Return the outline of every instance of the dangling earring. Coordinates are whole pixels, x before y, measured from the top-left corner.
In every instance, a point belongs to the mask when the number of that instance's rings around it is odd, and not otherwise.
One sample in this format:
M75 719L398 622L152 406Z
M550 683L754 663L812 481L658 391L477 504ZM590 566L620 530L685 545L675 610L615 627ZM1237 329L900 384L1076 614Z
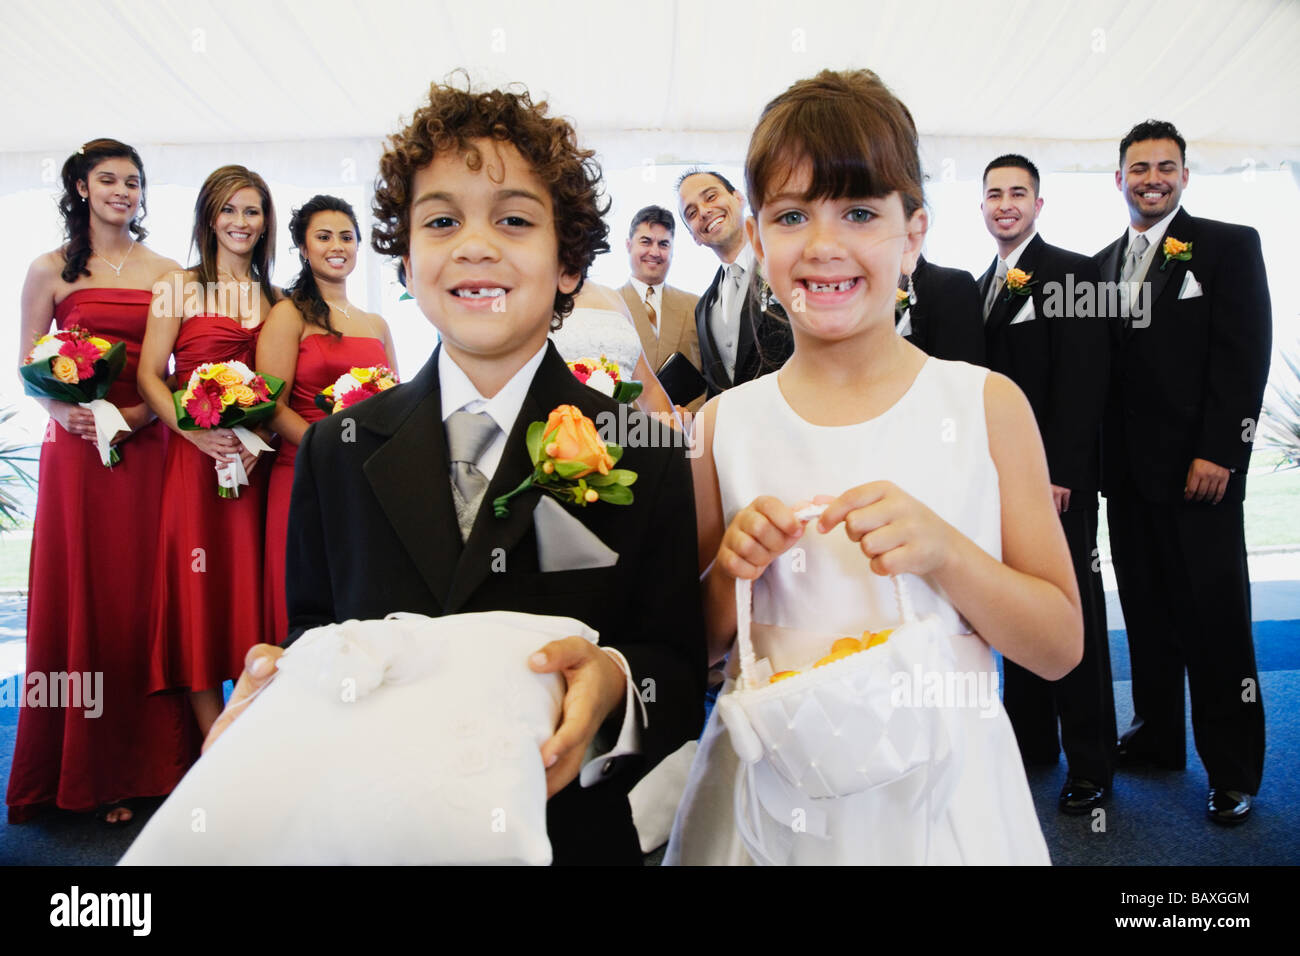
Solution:
M907 287L906 291L910 305L915 305L917 300L913 280L913 275L909 273L907 277Z

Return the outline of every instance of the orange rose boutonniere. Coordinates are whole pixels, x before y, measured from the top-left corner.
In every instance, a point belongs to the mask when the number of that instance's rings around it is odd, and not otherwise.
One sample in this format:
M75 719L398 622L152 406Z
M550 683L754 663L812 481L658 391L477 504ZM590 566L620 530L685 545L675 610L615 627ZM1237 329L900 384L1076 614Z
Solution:
M561 405L551 411L546 422L533 422L527 430L526 439L530 459L534 465L533 473L512 491L495 499L492 505L497 518L508 516L510 499L534 486L553 495L564 503L583 507L598 500L625 506L633 501L632 485L638 477L634 471L614 467L624 451L620 446L602 440L592 421L575 406Z
M1006 300L1010 302L1012 295L1026 296L1031 294L1033 281L1032 273L1028 273L1018 268L1012 268L1008 270L1005 282Z
M911 304L911 298L907 290L903 289L896 290L895 307L895 311L896 319L900 318L907 311Z
M1165 236L1162 247L1163 261L1160 268L1163 272L1171 260L1188 261L1192 258L1192 243L1182 241L1170 236Z

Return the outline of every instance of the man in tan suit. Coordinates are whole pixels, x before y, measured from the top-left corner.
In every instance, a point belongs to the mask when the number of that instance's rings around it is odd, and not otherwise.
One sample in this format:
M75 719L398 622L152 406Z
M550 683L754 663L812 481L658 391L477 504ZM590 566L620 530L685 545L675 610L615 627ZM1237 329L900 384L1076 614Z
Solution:
M640 209L632 219L627 242L631 277L620 290L634 320L648 363L656 373L674 353L680 352L699 370L701 361L694 311L699 297L667 285L665 281L671 262L675 223L674 215L663 207L652 205ZM702 394L685 407L691 412L698 411L706 397Z

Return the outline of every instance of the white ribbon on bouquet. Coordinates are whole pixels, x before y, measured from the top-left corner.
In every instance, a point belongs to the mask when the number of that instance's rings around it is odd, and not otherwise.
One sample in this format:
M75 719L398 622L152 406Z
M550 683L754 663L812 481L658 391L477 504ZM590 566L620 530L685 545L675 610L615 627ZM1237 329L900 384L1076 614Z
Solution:
M231 453L229 462L217 462L216 466L219 488L232 492L228 497L239 497L239 486L250 484L239 454ZM232 430L245 449L254 453L273 451L271 447L252 431L241 426L237 426Z
M120 431L129 431L129 427L117 406L103 399L99 399L89 402L79 403L80 407L88 409L94 417L96 432L96 445L103 465L108 466L112 464L110 457L112 453L111 440Z

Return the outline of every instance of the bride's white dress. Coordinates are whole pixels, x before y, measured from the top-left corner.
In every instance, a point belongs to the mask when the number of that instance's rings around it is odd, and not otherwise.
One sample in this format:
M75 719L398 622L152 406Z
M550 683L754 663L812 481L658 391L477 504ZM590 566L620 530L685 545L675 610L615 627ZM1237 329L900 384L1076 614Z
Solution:
M563 360L570 362L585 358L598 359L603 355L619 365L621 380L636 379L635 368L642 351L642 344L635 327L627 316L615 310L590 308L575 308L564 320L561 330L550 333Z
M983 397L986 369L929 358L899 402L875 419L843 427L820 427L803 420L785 403L775 372L725 392L718 405L713 447L725 522L759 495L772 494L791 504L877 480L889 480L932 509L989 553L1000 558L1000 503L997 471L989 454ZM771 773L759 773L767 790L759 827L764 848L780 862L798 864L1048 864L1049 860L1012 728L998 697L995 664L990 647L968 627L938 586L925 578L907 578L917 615L939 614L951 639L956 674L971 675L965 686L978 688L978 698L956 708L953 726L954 777L937 786L930 768L873 790L833 800L821 800L800 819L818 818L819 825L795 832L789 807L809 803ZM800 544L771 565L754 586L754 622L844 636L898 625L898 612L889 579L874 575L860 549L839 527L822 537L811 524ZM665 864L736 864L752 862L736 832L732 798L741 767L716 708L703 735L674 824ZM926 796L949 794L937 805Z

